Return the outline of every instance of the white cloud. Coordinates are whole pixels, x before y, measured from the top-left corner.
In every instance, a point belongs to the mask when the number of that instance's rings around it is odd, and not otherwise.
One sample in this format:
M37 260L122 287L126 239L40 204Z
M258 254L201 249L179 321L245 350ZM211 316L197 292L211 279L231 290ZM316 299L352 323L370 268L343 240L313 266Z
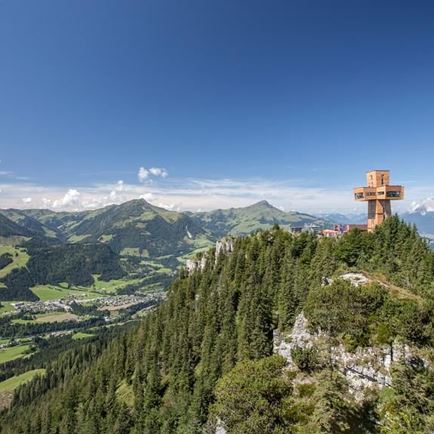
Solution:
M124 189L124 182L123 180L119 180L116 185L115 190L115 191L120 192L122 192Z
M278 182L258 179L254 180L208 179L173 179L164 183L129 184L120 181L110 184L100 184L81 187L80 191L71 188L66 193L62 187L44 187L29 183L0 185L0 188L7 188L7 194L2 195L2 207L18 207L23 206L21 199L17 202L17 197L32 197L32 207L51 208L57 210L74 210L98 208L112 204L117 204L133 199L142 198L156 205L175 210L207 210L219 208L238 207L246 206L260 200L267 199L274 205L286 209L296 209L301 211L328 210L342 209L349 206L353 206L351 191L301 187L294 185L289 181L282 181Z
M24 197L26 198L22 198L22 202L25 204L30 204L32 202L32 198L30 197Z
M163 208L172 211L181 211L181 208L175 204L173 203L168 204L163 202L158 202L154 205L160 208Z
M77 209L81 207L80 197L80 193L78 190L74 189L69 189L62 199L56 200L53 201L53 208L66 209L74 208Z
M117 198L119 197L119 193L122 193L124 190L124 182L121 180L119 180L116 184L112 191L110 192L109 196L111 200L115 203Z
M141 168L140 166L138 173L138 177L139 181L143 183L145 181L150 178L150 176L156 177L165 178L168 176L168 172L166 169L157 167L152 167L148 169L142 166Z
M140 182L144 182L149 176L149 170L143 167L140 167L138 173L138 178Z
M44 197L42 199L42 203L44 208L48 208L52 206L52 200Z
M153 201L154 199L154 195L151 193L145 193L141 195L138 197L141 199L143 199L147 201Z
M168 174L167 170L163 168L153 167L149 169L149 171L153 176L165 178L169 175Z
M135 199L142 198L153 204L175 210L208 210L220 208L243 207L264 199L280 209L307 212L315 214L337 212L351 213L366 212L365 204L354 203L352 193L352 185L339 188L307 187L298 181L290 180L275 181L264 179L176 179L171 178L162 183L156 181L152 183L129 184L121 180L107 184L96 184L80 187L79 191L73 188L66 189L60 186L42 186L32 183L0 183L2 208L14 207L21 208L30 206L21 198L32 198L31 208L50 208L56 210L81 210L98 208ZM394 211L404 211L410 209L414 200L418 204L426 203L427 207L434 206L434 200L424 202L424 198L434 197L434 188L420 188L408 187L406 191L406 200L392 204Z

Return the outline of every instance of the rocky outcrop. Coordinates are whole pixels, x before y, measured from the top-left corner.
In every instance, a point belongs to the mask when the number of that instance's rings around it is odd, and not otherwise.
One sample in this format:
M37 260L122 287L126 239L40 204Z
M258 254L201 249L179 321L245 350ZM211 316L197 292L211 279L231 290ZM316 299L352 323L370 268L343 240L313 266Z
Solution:
M216 428L215 433L216 434L227 434L227 431L225 427L224 426L223 421L222 421L219 419L218 419Z
M216 242L216 248L215 246L216 251L215 255L217 261L217 259L220 254L228 254L233 252L234 246L234 241L231 237L226 237Z
M372 281L362 273L349 272L341 275L339 278L343 280L347 281L356 287L366 285ZM321 286L327 286L333 284L334 280L333 278L326 277L322 277L321 282Z
M340 278L349 282L353 285L357 287L370 283L370 279L365 276L365 275L361 273L347 272L349 273L342 274Z
M222 254L226 255L232 253L234 248L234 241L231 237L226 237L216 242L215 251L215 262L217 262L218 257ZM208 259L210 255L208 253L204 253L201 257L194 259L187 259L185 266L189 274L190 274L197 270L201 270L202 271L205 267L207 263Z
M200 258L196 259L188 259L186 262L185 266L189 274L190 274L197 270L201 270L202 271L205 267L207 262L207 258L205 254Z
M274 353L281 355L287 360L289 368L295 367L291 354L292 350L298 347L300 348L307 349L312 347L314 340L307 327L307 320L302 311L302 313L297 316L291 334L285 335L280 334L276 329L274 332Z
M295 348L308 349L314 347L318 350L320 355L339 370L347 379L352 393L357 400L362 400L369 389L381 389L386 386L390 386L392 382L391 377L391 368L394 363L410 363L415 354L415 350L407 345L396 341L391 345L372 347L358 348L353 352L347 351L343 344L331 345L331 339L324 333L313 333L309 331L307 318L302 313L297 316L292 332L286 335L279 334L276 330L274 337L274 352L286 358L289 369L296 369L291 353Z

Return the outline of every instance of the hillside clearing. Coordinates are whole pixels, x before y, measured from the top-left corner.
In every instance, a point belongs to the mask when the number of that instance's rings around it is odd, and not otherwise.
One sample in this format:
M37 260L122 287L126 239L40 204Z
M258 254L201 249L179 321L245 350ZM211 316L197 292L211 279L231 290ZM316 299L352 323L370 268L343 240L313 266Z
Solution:
M424 300L420 296L404 288L398 286L392 283L390 283L384 275L380 273L364 273L368 278L379 283L385 287L393 296L399 299L406 300L412 300L420 303Z
M0 270L0 278L7 276L12 270L16 268L20 268L25 267L30 257L24 249L11 246L0 246L0 256L4 254L11 254L13 262L9 264Z
M5 363L9 361L14 360L23 356L25 352L29 350L30 349L30 345L16 345L18 346L8 347L4 349L0 349L0 364Z
M33 369L35 370L28 371L24 373L10 378L0 383L0 392L10 391L13 390L20 385L32 379L36 375L45 373L45 369Z
M12 305L10 304L14 302L6 301L1 301L0 312L0 316L5 313L7 313L13 311L14 311L14 309Z
M74 340L78 340L85 339L95 336L96 335L82 332L77 332L72 335L72 339Z
M132 408L134 405L134 394L132 386L127 384L125 381L122 381L118 388L116 392L117 397L119 401L125 404L129 407Z
M34 369L19 375L11 377L4 381L0 383L0 409L5 408L9 406L13 398L13 393L16 388L28 382L33 379L37 375L42 375L45 373L45 369Z

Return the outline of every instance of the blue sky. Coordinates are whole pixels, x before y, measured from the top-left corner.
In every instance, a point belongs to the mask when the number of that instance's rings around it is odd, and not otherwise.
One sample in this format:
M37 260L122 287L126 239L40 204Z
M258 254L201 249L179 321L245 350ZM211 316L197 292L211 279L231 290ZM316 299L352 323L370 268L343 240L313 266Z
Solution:
M364 172L371 168L391 168L393 180L407 184L406 206L434 195L434 49L433 2L329 0L212 1L196 0L0 0L0 206L48 206L60 209L93 207L141 196L171 208L192 209L242 205L264 198L286 209L321 211L355 209L350 190L353 185L364 183ZM149 172L147 178L138 178L139 167L165 169L164 175ZM332 201L324 201L327 192Z

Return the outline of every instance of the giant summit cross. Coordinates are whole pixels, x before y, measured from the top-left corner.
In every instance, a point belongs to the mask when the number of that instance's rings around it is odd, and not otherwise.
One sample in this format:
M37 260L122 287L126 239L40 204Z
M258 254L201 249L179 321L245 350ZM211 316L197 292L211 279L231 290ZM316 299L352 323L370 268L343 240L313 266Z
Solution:
M373 231L375 227L383 222L387 217L391 216L391 200L402 200L404 197L404 187L400 185L390 185L390 170L373 170L367 172L367 187L358 187L354 188L354 197L356 201L368 201L368 231Z

